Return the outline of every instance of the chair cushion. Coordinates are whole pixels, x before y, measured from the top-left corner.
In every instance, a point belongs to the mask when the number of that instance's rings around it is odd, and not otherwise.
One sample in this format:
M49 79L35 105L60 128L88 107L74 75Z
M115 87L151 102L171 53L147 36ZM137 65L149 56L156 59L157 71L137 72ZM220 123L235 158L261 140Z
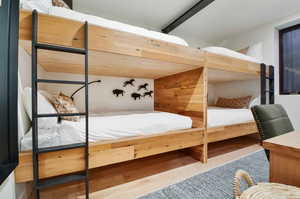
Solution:
M251 187L243 192L239 199L293 199L300 198L300 188L299 188L292 186L274 183L260 183L256 185Z
M284 134L289 132L294 131L293 125L292 124L288 117L287 113L281 105L275 104L277 105L267 105L255 106L251 109L252 111L263 140L267 139Z

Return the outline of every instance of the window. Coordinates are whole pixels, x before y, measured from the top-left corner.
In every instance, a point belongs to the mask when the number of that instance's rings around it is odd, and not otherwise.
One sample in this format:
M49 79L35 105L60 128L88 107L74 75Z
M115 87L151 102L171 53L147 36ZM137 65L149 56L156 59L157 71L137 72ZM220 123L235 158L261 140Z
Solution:
M280 94L300 94L300 23L298 25L284 29L279 31L279 42L280 73Z
M0 185L10 174L14 170L18 163L18 140L17 117L17 76L18 56L18 30L19 8L19 0L4 0L0 8L0 22L1 26L0 31L0 98L0 167Z

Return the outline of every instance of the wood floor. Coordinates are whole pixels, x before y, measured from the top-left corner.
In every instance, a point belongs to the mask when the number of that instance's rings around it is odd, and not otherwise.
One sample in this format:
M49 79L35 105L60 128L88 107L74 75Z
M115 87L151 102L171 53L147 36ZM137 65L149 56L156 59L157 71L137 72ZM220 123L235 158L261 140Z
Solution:
M243 137L215 143L209 145L209 160L208 164L203 164L186 154L185 151L178 151L167 153L145 158L127 162L104 167L91 170L90 175L90 190L92 199L100 199L104 198L111 199L119 199L134 198L156 190L177 182L194 175L208 170L229 161L231 161L261 148L258 144L258 141L254 137L247 136ZM83 198L78 196L84 195L84 183L71 183L69 184L55 187L44 190L41 194L42 199L58 199L62 198L66 199Z

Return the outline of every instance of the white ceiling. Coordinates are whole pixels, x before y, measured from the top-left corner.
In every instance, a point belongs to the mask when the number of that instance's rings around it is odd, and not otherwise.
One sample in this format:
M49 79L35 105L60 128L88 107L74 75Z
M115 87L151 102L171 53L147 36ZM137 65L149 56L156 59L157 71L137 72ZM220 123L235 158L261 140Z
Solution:
M252 29L256 27L300 12L300 0L215 0L215 1L176 29L171 33L182 37L188 40L195 40L197 39L211 43L219 42L229 37ZM74 9L83 12L123 22L156 30L160 30L170 22L200 0L124 0L74 0Z

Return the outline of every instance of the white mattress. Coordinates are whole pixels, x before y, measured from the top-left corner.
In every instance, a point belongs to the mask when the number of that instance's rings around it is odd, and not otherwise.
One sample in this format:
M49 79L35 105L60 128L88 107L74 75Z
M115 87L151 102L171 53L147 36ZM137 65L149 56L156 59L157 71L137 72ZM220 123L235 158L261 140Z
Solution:
M238 109L224 108L212 106L208 107L207 119L208 127L216 127L221 126L232 125L241 123L245 123L249 122L254 121L254 119L252 113L250 109Z
M192 127L192 121L190 117L164 112L141 112L131 113L125 112L117 115L113 114L106 114L91 116L89 118L89 141L92 142L117 139L136 136L148 135L167 132L172 130L187 129ZM39 147L48 147L83 142L85 141L85 119L81 118L80 122L62 121L62 123L49 129L39 129ZM22 151L31 149L32 144L31 131L21 139L21 149Z
M115 21L106 19L99 17L91 15L86 14L65 8L54 6L44 9L40 9L38 6L34 5L34 1L26 1L23 5L23 9L30 10L36 9L40 12L51 15L69 19L84 22L84 21L88 21L89 23L94 25L112 29L126 32L131 33L150 38L168 42L186 46L188 46L187 42L184 40L176 36L171 35L153 31L143 28L130 25Z
M202 50L213 53L226 56L233 57L239 59L248 61L258 63L260 63L261 62L257 59L253 57L248 56L244 54L240 53L237 52L226 48L220 47L205 47L207 48L202 48Z

